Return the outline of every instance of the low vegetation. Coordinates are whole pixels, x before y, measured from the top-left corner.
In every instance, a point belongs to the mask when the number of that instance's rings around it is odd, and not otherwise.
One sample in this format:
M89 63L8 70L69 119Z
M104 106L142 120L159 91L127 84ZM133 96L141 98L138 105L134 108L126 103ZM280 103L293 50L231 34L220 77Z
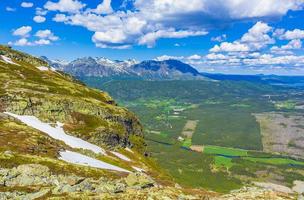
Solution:
M304 180L304 168L301 160L296 160L276 154L263 152L262 130L260 121L256 119L256 113L275 112L297 112L293 108L294 102L302 102L304 99L295 89L283 88L257 82L233 81L210 82L206 81L131 81L126 80L122 81L114 81L101 84L97 86L107 91L121 104L127 107L138 115L145 128L152 131L146 131L145 136L149 150L157 160L180 184L193 187L206 187L217 191L224 192L238 188L251 181L275 181L287 185L292 185L293 180ZM183 141L178 141L188 120L197 120L198 122L191 139L185 137ZM202 149L203 153L190 150L191 144ZM165 137L161 134L157 134L154 132L165 133ZM174 107L180 108L174 113ZM276 177L282 177L277 181Z

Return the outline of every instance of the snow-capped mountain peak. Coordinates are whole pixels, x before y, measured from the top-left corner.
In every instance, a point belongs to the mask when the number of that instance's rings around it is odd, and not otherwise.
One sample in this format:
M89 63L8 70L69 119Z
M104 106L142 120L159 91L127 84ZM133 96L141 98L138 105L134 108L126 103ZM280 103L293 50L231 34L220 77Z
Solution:
M84 58L79 58L71 62L67 62L59 60L52 60L44 59L53 67L75 76L80 77L109 77L113 76L118 77L118 76L125 77L136 77L146 79L205 79L196 69L191 66L180 61L174 60L169 60L159 61L151 60L140 62L134 59L128 59L123 61L119 60L113 60L103 57L82 57Z

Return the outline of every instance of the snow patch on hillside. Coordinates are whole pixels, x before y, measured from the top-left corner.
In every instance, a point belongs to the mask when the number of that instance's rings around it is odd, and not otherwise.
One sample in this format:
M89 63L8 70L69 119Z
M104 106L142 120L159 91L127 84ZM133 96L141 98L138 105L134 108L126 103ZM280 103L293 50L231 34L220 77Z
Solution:
M23 116L14 114L9 112L5 112L5 114L9 115L19 120L27 125L45 133L51 137L57 140L63 141L65 144L73 148L77 148L81 149L90 150L94 152L95 153L100 153L104 155L106 155L106 151L101 148L95 145L76 137L66 134L62 128L63 124L58 122L57 123L56 127L52 127L50 124L40 121L37 117L33 116Z
M130 171L124 169L107 163L78 153L70 151L62 151L61 150L59 159L60 159L69 163L76 164L84 166L88 166L97 168L102 169L112 170L117 171L130 173Z
M1 55L1 60L5 62L6 63L20 66L20 65L12 61L11 58L7 57L8 56Z
M36 67L41 71L48 71L49 69L50 68L43 66L39 66L41 67Z
M111 153L115 155L117 157L125 161L130 162L131 160L127 157L126 156L121 154L117 152L111 151Z
M146 171L138 167L132 166L132 168L139 172L144 172Z

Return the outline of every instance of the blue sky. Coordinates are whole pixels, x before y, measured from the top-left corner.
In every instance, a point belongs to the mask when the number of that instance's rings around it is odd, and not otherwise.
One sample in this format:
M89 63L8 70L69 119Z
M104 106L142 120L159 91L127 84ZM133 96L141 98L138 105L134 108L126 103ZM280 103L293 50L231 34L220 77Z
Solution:
M304 37L304 0L250 0L190 0L184 1L176 0L60 0L12 0L8 1L0 1L0 44L11 44L15 48L39 56L44 55L52 59L62 59L69 60L85 56L101 56L109 58L122 60L132 58L139 60L156 59L160 60L169 59L178 59L190 64L203 72L239 74L269 74L304 75L304 53L302 44Z

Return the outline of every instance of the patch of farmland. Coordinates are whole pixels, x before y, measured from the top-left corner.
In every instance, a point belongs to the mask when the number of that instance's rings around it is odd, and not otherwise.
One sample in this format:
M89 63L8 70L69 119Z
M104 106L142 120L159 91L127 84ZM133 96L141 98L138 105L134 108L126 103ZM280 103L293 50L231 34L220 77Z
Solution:
M257 120L260 124L261 133L262 135L263 151L271 153L272 152L276 152L299 158L304 158L304 126L303 128L304 120L304 114L294 114L272 113L263 113L261 114L254 114Z

